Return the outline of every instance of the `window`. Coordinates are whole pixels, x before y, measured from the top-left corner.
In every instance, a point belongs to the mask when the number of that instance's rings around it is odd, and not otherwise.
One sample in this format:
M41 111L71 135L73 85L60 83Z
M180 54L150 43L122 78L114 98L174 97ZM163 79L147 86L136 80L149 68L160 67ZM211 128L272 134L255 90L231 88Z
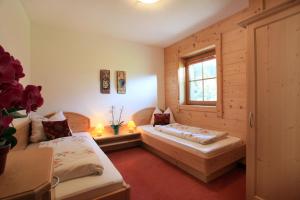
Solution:
M196 105L212 106L216 106L217 98L217 62L216 57L215 50L211 50L211 51L195 56L186 59L185 65L186 69L186 99L187 104Z
M221 50L222 38L221 34L217 34L209 38L209 41L199 41L196 46L182 50L178 48L178 56L179 60L178 65L178 109L181 111L188 111L210 113L216 113L218 117L223 118L223 94L222 87L223 89L222 64L222 54Z

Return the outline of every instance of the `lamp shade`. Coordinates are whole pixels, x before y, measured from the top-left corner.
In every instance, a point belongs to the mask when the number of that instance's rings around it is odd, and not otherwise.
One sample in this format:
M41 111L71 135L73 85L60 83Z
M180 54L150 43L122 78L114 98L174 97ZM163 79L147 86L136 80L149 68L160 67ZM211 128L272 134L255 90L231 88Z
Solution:
M100 135L104 132L104 128L103 124L99 123L99 125L98 123L95 129L95 133L98 135Z
M133 131L136 127L135 122L131 120L132 121L128 121L127 128L128 126L129 131Z

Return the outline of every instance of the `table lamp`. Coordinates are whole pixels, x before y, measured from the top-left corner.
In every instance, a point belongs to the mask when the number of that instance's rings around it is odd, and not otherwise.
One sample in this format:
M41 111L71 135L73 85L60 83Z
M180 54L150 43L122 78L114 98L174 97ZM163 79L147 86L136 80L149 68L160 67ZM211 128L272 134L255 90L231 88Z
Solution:
M128 122L127 126L129 130L129 133L134 133L136 127L135 122L131 120L131 121Z
M99 123L99 125L98 123L94 131L94 132L96 136L101 136L102 135L104 131L104 127L103 124Z

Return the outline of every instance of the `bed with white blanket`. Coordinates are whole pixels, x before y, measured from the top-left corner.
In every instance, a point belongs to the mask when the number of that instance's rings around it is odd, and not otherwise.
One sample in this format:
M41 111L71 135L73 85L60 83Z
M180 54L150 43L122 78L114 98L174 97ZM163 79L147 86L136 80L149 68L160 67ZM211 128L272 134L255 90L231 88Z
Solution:
M181 125L176 123L165 126L155 126L149 125L139 126L138 129L142 136L144 147L179 167L192 175L205 182L208 182L214 179L228 171L235 165L237 161L245 157L245 145L241 139L239 138L228 135L228 133Z
M64 114L68 120L69 125L73 132L72 136L36 143L27 144L26 137L24 137L15 150L19 150L24 148L28 149L50 147L52 148L54 153L53 175L60 178L59 183L53 190L52 195L55 199L74 200L86 200L90 199L113 200L129 200L130 185L126 184L121 175L109 159L96 143L88 132L90 123L88 118L79 114L65 112ZM26 122L19 126L17 133L17 137L22 136L26 134L28 139L29 126L30 122Z

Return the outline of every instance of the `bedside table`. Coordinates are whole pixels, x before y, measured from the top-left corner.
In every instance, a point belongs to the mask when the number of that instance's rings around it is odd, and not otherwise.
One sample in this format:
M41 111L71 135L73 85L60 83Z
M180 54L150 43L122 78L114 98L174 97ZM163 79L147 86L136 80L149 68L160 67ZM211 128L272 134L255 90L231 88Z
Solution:
M53 168L53 150L50 148L38 148L40 149L25 150L13 151L9 152L7 159L6 167L4 173L0 177L0 199L9 200L19 199L26 200L49 200L54 197L51 197L51 184Z
M117 135L113 135L115 134L109 132L105 132L100 136L95 136L93 137L96 142L103 151L106 152L118 150L128 148L135 147L141 145L141 134L139 133L134 133L122 132Z

